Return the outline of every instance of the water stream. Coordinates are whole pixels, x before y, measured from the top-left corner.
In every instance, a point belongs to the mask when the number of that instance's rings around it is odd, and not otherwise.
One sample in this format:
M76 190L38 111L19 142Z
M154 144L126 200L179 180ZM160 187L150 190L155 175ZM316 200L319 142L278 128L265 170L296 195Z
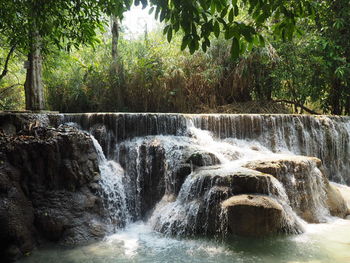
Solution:
M306 232L300 235L285 236L261 239L241 238L223 242L206 239L184 239L168 237L153 231L150 226L142 222L132 223L126 228L100 242L76 248L50 247L35 252L21 262L30 263L46 263L50 262L73 263L119 263L134 262L155 263L186 262L241 263L339 263L350 263L350 222L346 220L337 220L327 224L308 225Z

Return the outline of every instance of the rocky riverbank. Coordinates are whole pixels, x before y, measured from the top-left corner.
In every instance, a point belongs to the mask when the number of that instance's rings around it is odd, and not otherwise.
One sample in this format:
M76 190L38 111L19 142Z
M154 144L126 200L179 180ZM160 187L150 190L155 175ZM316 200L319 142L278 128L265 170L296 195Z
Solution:
M52 241L67 244L76 244L103 237L106 231L103 216L104 212L102 202L94 186L99 179L99 170L96 152L89 135L74 128L65 126L57 128L44 127L40 121L26 118L17 123L2 123L2 132L0 136L0 258L6 262L14 260L28 253L41 242Z

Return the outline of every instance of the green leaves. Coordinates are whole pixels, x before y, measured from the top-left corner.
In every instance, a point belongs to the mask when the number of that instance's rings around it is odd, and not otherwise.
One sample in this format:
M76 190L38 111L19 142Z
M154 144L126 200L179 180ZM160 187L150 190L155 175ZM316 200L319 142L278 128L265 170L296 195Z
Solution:
M231 8L229 13L228 18L229 23L232 23L234 19L234 10L235 9Z
M44 52L48 51L51 45L54 45L61 49L64 48L69 50L74 47L76 48L80 45L97 45L96 31L103 31L108 22L108 16L122 17L124 12L131 6L132 0L123 0L119 1L109 0L90 0L68 1L61 0L51 1L40 0L30 1L25 1L0 1L0 15L1 19L0 28L0 34L10 36L9 41L14 41L21 44L17 47L26 53L30 50L30 36L33 28L37 28L42 40L42 48ZM147 0L142 0L141 3L146 4Z
M183 37L183 38L181 46L181 50L185 50L188 45L189 44L191 40L190 36L186 35Z
M220 26L218 21L215 21L213 31L214 31L214 35L218 38L220 34Z
M296 23L298 17L304 17L307 15L312 15L313 9L312 0L301 0L295 4L293 1L282 0L276 1L254 0L201 0L197 1L179 0L173 0L169 1L161 0L150 0L151 4L158 7L156 13L160 13L160 21L166 21L167 25L172 25L175 32L182 30L186 37L182 45L182 49L189 47L191 54L201 46L202 50L206 51L209 46L208 42L210 42L209 36L214 35L217 39L222 34L233 42L232 56L235 57L240 53L255 46L261 46L265 45L265 39L258 33L263 29L271 29L273 35L286 40L292 39L294 34L297 30ZM173 32L166 30L167 38L171 42ZM337 22L335 26L340 26Z
M239 40L235 37L234 36L232 40L231 51L231 58L233 59L237 59L239 57L240 51L240 44Z
M172 27L171 26L168 30L167 35L167 39L169 43L171 42L173 30L172 31Z
M257 34L265 25L268 20L274 35L286 40L292 38L296 29L296 18L314 13L313 1L301 0L297 3L285 0L274 1L258 0L201 0L197 1L181 0L123 0L119 1L111 0L50 1L38 0L33 7L33 1L18 1L5 3L0 3L0 15L1 19L0 32L8 36L18 39L20 43L24 43L22 48L28 48L30 26L35 22L40 29L40 33L47 44L52 43L60 47L65 45L76 46L72 43L95 45L95 32L108 23L102 14L113 15L121 18L124 12L133 4L145 7L149 4L151 7L149 12L154 14L161 22L165 22L167 26L164 30L167 40L171 41L175 32L182 31L185 36L182 48L189 48L191 53L200 48L206 51L210 44L210 35L219 38L221 34L235 42L234 46L240 49L240 53L245 50L244 46L257 45L262 45L266 44ZM335 20L333 28L341 28L344 22L340 20ZM32 9L35 14L29 17ZM235 50L233 56L237 56L237 50Z

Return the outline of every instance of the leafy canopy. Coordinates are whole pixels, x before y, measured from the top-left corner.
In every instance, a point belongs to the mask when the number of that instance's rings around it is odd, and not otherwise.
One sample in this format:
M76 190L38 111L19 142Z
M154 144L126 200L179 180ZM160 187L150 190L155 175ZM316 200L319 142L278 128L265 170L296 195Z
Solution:
M19 48L26 51L30 50L31 34L35 31L39 34L42 40L42 46L44 50L52 44L54 44L60 48L65 47L69 50L73 46L77 47L81 44L86 44L93 45L99 41L96 35L96 31L103 28L106 18L103 14L109 15L113 14L117 16L121 17L126 10L130 8L133 0L114 1L116 0L57 0L53 1L45 0L0 0L0 35L7 36L11 45L15 45Z
M151 10L155 12L155 17L166 23L164 31L169 41L172 39L173 34L181 29L184 33L182 44L182 49L188 47L191 53L197 50L201 47L205 52L210 45L210 36L213 35L217 38L222 34L228 39L232 39L232 56L236 58L242 53L247 50L251 50L254 45L265 45L265 40L261 33L262 29L268 25L272 30L274 36L284 39L291 39L296 30L296 20L301 17L312 16L314 13L313 1L307 0L297 0L295 1L285 0L185 0L150 0ZM239 20L239 15L243 9L248 14L248 18L244 22ZM144 6L148 5L148 0L134 0L137 6L140 2Z
M251 50L254 45L264 45L265 41L261 31L267 24L271 26L274 35L284 39L292 37L296 29L296 18L313 15L313 6L310 0L199 0L77 0L57 0L53 1L43 0L0 0L0 34L9 37L11 44L15 44L24 50L28 50L31 38L31 33L35 27L41 37L45 47L52 43L59 47L67 47L68 51L73 46L78 47L80 43L93 45L99 40L96 36L96 30L103 27L106 18L103 14L116 16L122 18L124 12L129 9L133 3L137 5L142 4L144 8L149 4L157 19L166 23L164 31L170 42L174 34L181 29L184 33L181 49L189 48L191 53L200 48L205 52L210 45L210 36L213 35L218 38L222 34L228 39L232 40L232 56L235 58L246 50ZM248 13L249 19L244 22L239 20L239 16L243 9Z

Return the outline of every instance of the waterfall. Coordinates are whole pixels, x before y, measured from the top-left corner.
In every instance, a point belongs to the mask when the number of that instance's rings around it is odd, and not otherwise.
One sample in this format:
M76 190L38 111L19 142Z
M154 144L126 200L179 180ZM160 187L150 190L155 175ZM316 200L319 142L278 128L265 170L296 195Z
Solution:
M90 131L98 154L101 174L101 193L105 201L105 207L108 211L111 224L120 227L137 220L147 220L155 230L166 234L177 235L195 235L202 234L218 236L226 235L228 231L227 212L221 204L230 197L245 194L266 196L283 207L283 220L281 228L286 233L298 233L303 230L304 220L311 222L325 222L329 217L330 213L326 203L326 194L325 175L338 182L350 182L348 175L350 151L350 122L348 118L342 117L278 115L200 115L164 114L74 114L72 115L60 115L59 122L71 122L79 124L80 128ZM296 155L313 156L320 158L324 164L325 171L319 169L321 164L314 158L296 156Z
M221 166L212 166L212 170L204 169L200 169L193 171L187 177L181 188L176 200L162 200L157 206L150 221L154 229L163 233L173 235L190 235L207 234L220 236L224 236L227 229L225 217L225 211L220 208L220 202L235 194L232 186L235 180L234 176L240 173L245 173L250 175L255 173L251 170L245 170L240 167L249 160L260 159L266 158L266 155L271 156L278 156L257 143L247 142L240 140L233 140L227 141L215 140L208 131L204 131L189 125L189 134L191 138L190 142L192 146L196 145L197 149L213 154L220 160ZM259 182L262 186L260 190L258 185L256 190L275 198L284 207L285 215L284 230L289 233L297 233L303 230L303 226L304 222L295 213L290 205L290 201L282 184L276 178L270 177L264 182ZM180 139L177 144L181 144Z
M350 184L350 178L347 173L350 169L350 162L348 162L350 155L350 117L322 116L300 115L213 115L188 116L196 127L210 131L217 137L221 139L232 138L257 141L262 145L274 152L284 152L288 151L298 155L312 156L320 158L325 165L325 171L327 176L332 180L337 182Z
M107 160L98 141L92 136L91 137L94 145L98 156L99 167L101 175L100 186L101 184L101 192L103 199L105 202L105 207L109 217L110 224L111 226L116 225L120 227L124 227L128 223L132 220L131 219L127 206L127 199L125 194L124 187L122 180L124 175L124 171L122 167L116 162L112 160Z
M294 115L268 115L246 114L204 114L200 115L180 114L118 113L93 113L89 114L64 114L58 115L52 114L48 116L52 125L57 126L62 123L71 122L78 123L82 129L91 131L101 145L107 157L114 153L115 145L120 142L138 137L162 135L181 136L186 135L190 122L197 128L211 132L215 138L224 139L234 139L259 142L263 146L275 153L287 151L299 155L312 156L320 158L324 164L326 176L335 182L350 185L350 177L348 173L350 166L350 123L350 117L328 116Z

